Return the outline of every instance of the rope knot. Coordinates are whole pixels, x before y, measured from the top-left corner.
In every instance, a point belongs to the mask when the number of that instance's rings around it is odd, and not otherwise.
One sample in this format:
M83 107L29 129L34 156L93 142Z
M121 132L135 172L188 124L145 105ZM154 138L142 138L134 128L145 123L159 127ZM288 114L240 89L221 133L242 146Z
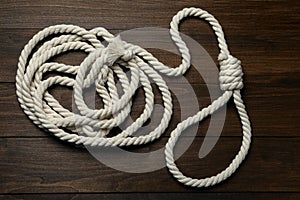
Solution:
M120 58L124 60L124 61L128 61L133 58L134 54L133 50L125 49L125 42L121 40L120 36L118 36L112 39L112 40L108 45L106 49L106 58L107 64L111 66L114 62Z
M239 90L243 88L243 80L242 78L243 74L241 65L241 61L231 55L225 56L227 55L221 54L219 56L220 72L219 74L220 88L225 91Z

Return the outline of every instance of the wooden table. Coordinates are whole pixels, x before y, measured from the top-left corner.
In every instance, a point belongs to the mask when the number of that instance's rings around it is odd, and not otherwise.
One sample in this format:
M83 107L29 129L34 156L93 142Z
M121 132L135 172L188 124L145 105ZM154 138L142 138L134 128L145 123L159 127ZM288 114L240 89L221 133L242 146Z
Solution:
M300 39L300 4L296 1L227 1L223 0L213 1L165 1L159 0L149 1L145 0L139 1L65 1L57 0L25 1L1 1L0 6L0 117L1 121L0 128L1 135L0 142L0 194L2 199L135 199L280 199L300 199L300 141L299 134L300 70L299 49ZM92 157L85 149L77 148L60 141L34 126L19 107L15 92L15 76L20 52L29 39L38 31L47 26L60 23L75 24L89 29L98 26L103 26L115 34L125 30L141 27L161 27L168 28L172 17L178 10L191 6L200 7L215 15L222 25L232 54L242 60L245 82L245 87L242 92L246 103L253 127L253 142L246 160L235 174L228 180L214 187L203 189L196 189L185 187L174 180L165 168L150 173L134 174L117 171L102 164ZM181 169L189 175L197 177L212 175L226 167L238 150L241 140L241 130L237 114L231 100L227 110L226 122L220 139L210 154L203 159L198 159L198 152L210 121L209 118L200 124L197 136L189 149L177 162ZM181 30L201 44L217 63L218 50L215 37L207 24L199 20L189 19L182 24ZM196 92L200 107L209 104L210 100L206 86L200 75L195 75L193 66L186 75L187 78ZM149 151L163 147L170 132L180 120L179 108L175 101L175 114L165 135L159 141L131 150L135 152L145 148ZM153 54L166 64L173 66L180 64L180 57L164 51L149 49ZM53 89L53 95L67 107L71 107L71 91L65 88ZM79 53L56 58L56 60L78 65L85 55ZM143 102L139 101L141 107Z

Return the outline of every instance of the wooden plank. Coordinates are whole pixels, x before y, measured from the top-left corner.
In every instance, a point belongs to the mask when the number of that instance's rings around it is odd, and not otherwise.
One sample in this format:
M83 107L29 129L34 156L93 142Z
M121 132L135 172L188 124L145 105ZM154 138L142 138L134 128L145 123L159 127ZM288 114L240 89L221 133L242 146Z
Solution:
M295 87L299 78L298 58L293 54L300 51L297 45L300 39L296 36L300 34L296 29L284 37L278 34L270 35L268 40L262 39L251 39L257 35L232 35L228 34L228 38L232 38L229 44L235 56L242 60L243 69L245 73L245 81L249 84L255 84L261 87L270 86L276 86L283 83L286 87ZM32 36L41 29L0 29L3 34L0 35L0 45L4 47L0 49L0 82L14 82L17 68L18 58L24 46ZM216 40L210 30L207 30L206 24L196 23L199 24L199 28L193 27L196 22L192 20L185 23L183 32L190 36L202 45L216 63L217 61L218 50ZM149 49L159 60L169 66L178 66L180 63L180 57L168 52L160 50ZM70 54L64 54L63 59L57 59L61 62L71 64L79 64L85 58L84 54L68 53ZM204 83L199 73L193 68L184 76L192 83ZM204 68L206 61L204 58L200 67L202 73L209 73L210 68ZM193 33L192 30L204 28L204 33L201 32ZM115 34L123 31L119 29L111 31ZM272 51L265 48L271 44L272 46ZM145 36L145 39L150 36ZM250 32L248 34L254 34Z
M50 24L65 23L76 23L87 27L92 26L92 27L102 25L111 29L115 29L121 27L133 27L161 25L167 26L173 15L179 10L185 7L198 6L214 14L223 21L231 26L236 27L234 22L238 21L248 27L244 32L254 32L251 28L258 25L257 23L266 25L268 27L272 27L277 30L286 30L290 28L299 27L298 24L294 24L298 18L293 18L298 15L299 7L299 3L292 1L276 1L271 4L267 2L247 2L239 1L229 2L222 0L217 2L208 0L201 2L201 6L197 0L185 0L178 2L174 2L170 3L157 0L150 2L146 0L139 1L138 6L136 2L128 1L118 2L120 1L105 1L101 3L95 0L91 0L88 4L77 1L71 1L67 3L58 0L54 0L50 2L43 0L38 2L32 3L24 1L3 1L1 4L1 15L0 27L13 28L43 27ZM268 23L271 21L278 22L278 24ZM285 12L285 18L282 17L282 12ZM18 15L12 15L12 13L18 13ZM260 28L255 31L262 31ZM256 15L260 15L259 19Z
M244 164L239 168L238 173L234 174L229 180L224 183L208 189L194 189L185 187L177 182L171 177L166 168L153 172L138 174L133 174L117 171L106 166L97 161L88 153L83 149L79 149L69 145L59 142L53 138L0 138L1 149L0 154L1 161L0 170L0 193L60 193L123 192L179 192L183 191L198 192L262 192L266 191L273 192L297 192L300 188L299 181L300 175L298 170L300 166L300 160L298 154L300 147L300 138L254 138L250 152ZM177 162L182 171L190 176L201 177L212 175L226 167L235 154L238 150L240 143L240 138L232 137L224 138L223 136L209 155L203 159L198 159L198 153L202 138L196 138L188 150ZM150 152L164 146L166 139L165 137L157 142L147 145L147 149L141 148L134 148L129 151L138 152Z
M245 91L246 103L251 120L253 124L254 136L274 136L279 137L298 136L299 125L298 121L299 117L299 112L296 108L300 101L298 93L299 89L295 89L293 93L288 94L284 90L280 90L278 94L272 94L271 88L263 93L253 92L255 90ZM0 110L0 116L1 122L0 127L1 137L39 137L48 136L42 131L35 127L22 111L18 104L15 92L15 88L13 84L9 83L7 84L0 84L1 93L0 98L1 105ZM174 97L174 115L170 123L170 126L166 133L167 136L176 126L181 120L181 109L185 109L192 112L185 114L189 116L197 112L194 105L189 104L192 97L189 92L185 90L183 86L179 84L177 88L182 88L182 93L178 94L185 100L179 105L178 99ZM241 129L239 120L233 102L230 100L226 116L226 120L222 136L241 136ZM65 88L58 88L53 91L53 95L68 109L72 109L72 91ZM203 107L211 103L205 85L193 85L194 89L198 98L199 107ZM144 104L143 90L139 90L135 99L135 103L131 115L134 119L142 112ZM204 136L209 125L210 120L208 119L200 124L198 134ZM160 104L161 98L158 91L154 88L156 96L156 102ZM216 118L220 124L222 118ZM159 117L161 112L154 114ZM215 131L213 125L212 130Z
M0 195L0 199L11 200L23 199L25 200L30 199L28 200L35 199L45 200L52 199L60 200L69 199L75 200L84 199L91 199L114 200L120 200L118 199L129 200L141 199L148 200L157 200L162 199L171 200L175 199L188 200L200 199L211 200L241 200L239 199L248 200L253 200L251 199L260 200L274 200L272 199L281 200L288 200L299 199L300 196L299 193L122 193L118 194L35 194L5 195Z

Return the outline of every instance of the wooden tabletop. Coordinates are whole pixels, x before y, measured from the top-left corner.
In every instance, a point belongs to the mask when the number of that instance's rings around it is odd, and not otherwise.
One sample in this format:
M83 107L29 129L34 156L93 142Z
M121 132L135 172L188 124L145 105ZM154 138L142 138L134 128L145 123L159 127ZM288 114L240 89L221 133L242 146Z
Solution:
M300 5L298 1L242 1L210 0L198 1L194 0L172 1L155 0L129 1L97 1L57 0L25 1L9 0L0 2L0 135L0 199L7 199L171 199L300 199L300 139L299 134L300 66ZM202 8L213 14L223 26L231 53L242 61L245 86L242 92L250 117L253 129L253 142L248 156L236 173L226 181L213 187L202 189L189 188L178 183L169 173L166 167L153 172L132 174L115 170L103 164L97 160L83 148L78 148L60 141L37 127L28 119L19 106L15 92L15 80L18 58L23 47L33 35L43 28L55 24L74 24L90 29L94 27L103 26L114 34L130 29L142 27L159 27L168 28L173 15L183 8L193 6ZM220 138L213 150L204 159L199 159L198 153L210 122L210 117L199 124L197 136L191 146L177 161L178 165L187 175L200 178L213 175L227 166L237 153L242 137L240 123L232 100L227 107L226 121ZM217 64L218 51L216 39L208 24L200 20L193 18L184 21L180 30L202 45ZM206 84L193 66L187 73L186 77L196 93L200 107L204 107L211 102ZM163 147L172 131L180 120L180 104L174 100L174 116L171 121L170 126L162 138L153 143L130 149L135 152L149 152ZM171 67L180 64L180 56L161 50L148 49L160 60ZM70 89L60 87L51 89L53 94L66 108L71 108L72 94ZM54 59L71 64L79 64L86 55L78 53L68 53ZM134 114L143 108L143 94L140 90L136 96L137 101Z

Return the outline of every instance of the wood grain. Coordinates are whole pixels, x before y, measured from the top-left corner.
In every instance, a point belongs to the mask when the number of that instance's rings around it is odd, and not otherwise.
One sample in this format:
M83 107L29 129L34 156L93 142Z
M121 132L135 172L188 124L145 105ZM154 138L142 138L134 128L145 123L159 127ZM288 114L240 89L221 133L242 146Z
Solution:
M115 170L102 164L91 156L86 150L75 148L70 145L60 142L56 139L52 138L0 138L1 152L0 157L2 161L0 168L1 179L0 193L31 193L94 192L167 192L189 191L198 192L204 191L209 192L223 191L242 192L262 192L266 191L273 192L297 192L300 188L296 181L300 178L298 171L300 164L300 160L298 154L295 150L300 148L300 143L299 138L254 138L249 156L244 164L239 168L238 173L234 174L228 181L214 187L200 190L184 187L175 180L171 178L166 168L149 173L135 174L126 173ZM203 159L198 159L198 153L203 138L196 138L191 146L188 150L177 162L183 172L191 176L204 177L209 175L213 175L227 166L238 150L242 138L232 137L222 137L209 155ZM163 147L167 138L163 138L156 142L139 148L131 149L135 152L149 152Z
M133 200L137 199L152 200L158 200L163 199L170 200L174 199L189 200L199 199L212 200L239 200L241 199L246 200L250 200L254 199L259 200L274 200L272 199L281 200L290 200L299 199L300 195L291 193L123 193L119 194L31 194L23 195L25 194L11 195L0 195L1 199L13 200L22 199L26 200L37 199L43 200L54 199L59 200L70 199L74 200L87 199L92 199L115 200L121 199L126 200Z
M157 0L125 1L109 0L100 1L96 0L84 1L71 0L67 1L4 0L0 2L0 160L0 199L166 199L299 199L300 185L300 161L298 153L300 149L299 131L300 73L300 37L300 2L291 0L261 1L245 1L205 0L200 2L196 0L168 1ZM86 150L61 142L33 125L27 118L18 105L14 85L18 58L23 47L36 32L47 26L61 23L78 25L88 29L99 26L105 27L114 34L127 30L140 27L159 27L168 28L172 17L178 10L191 6L200 7L207 10L215 16L223 26L232 54L242 60L246 88L242 91L252 123L254 138L250 152L245 162L234 176L227 181L215 187L197 190L185 187L172 179L166 168L154 172L142 174L131 174L117 171L98 162ZM232 100L228 104L225 124L219 141L211 153L202 160L197 157L200 146L210 123L210 118L202 121L198 129L197 137L189 149L178 161L179 166L185 173L197 177L212 175L226 166L238 150L241 139L241 129ZM200 43L216 63L218 52L216 40L208 24L193 18L184 21L181 25L181 31ZM170 133L181 119L181 109L191 110L191 114L197 111L190 103L192 96L176 79L169 79L186 99L183 106L174 95L174 116L166 133L159 141L137 148L129 148L130 151L142 152L149 151L163 147ZM206 83L215 88L215 93L220 93L216 79L211 78L212 82L205 82L194 65L185 76L194 90L201 108L211 102ZM180 62L180 57L165 51L154 49L149 49L158 59L170 66L177 66ZM54 88L52 92L66 108L71 108L71 91L65 88ZM86 56L81 53L68 53L54 59L58 61L78 65ZM137 117L143 108L144 93L140 89L136 95L132 118ZM162 102L159 92L154 88L157 103ZM186 131L182 141L191 135ZM210 69L204 69L203 73L211 73Z

